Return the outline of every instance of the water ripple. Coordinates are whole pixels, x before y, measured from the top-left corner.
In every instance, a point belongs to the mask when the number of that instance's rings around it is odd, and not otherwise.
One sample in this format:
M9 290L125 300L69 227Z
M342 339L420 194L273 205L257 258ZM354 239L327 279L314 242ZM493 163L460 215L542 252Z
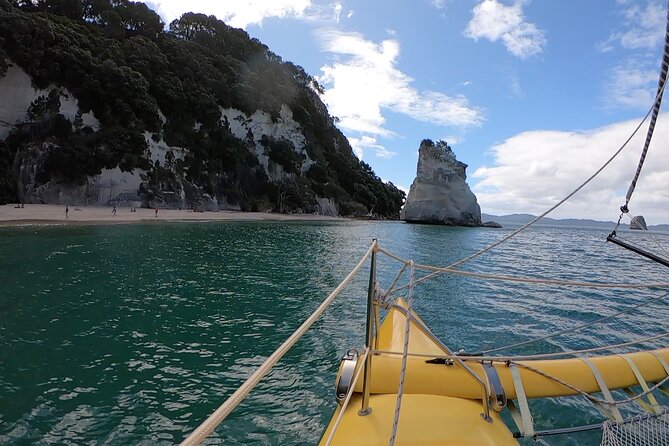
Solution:
M239 386L302 322L349 271L374 237L398 255L423 263L446 265L490 243L508 232L393 223L348 222L342 223L216 223L148 225L0 228L0 282L5 285L0 302L0 444L173 444L180 441ZM217 431L207 444L316 444L334 409L333 384L339 357L350 347L360 347L364 342L367 267L318 322ZM659 294L655 291L615 291L560 289L556 287L485 281L456 276L440 277L417 288L415 306L428 325L452 347L469 351L519 342L575 326L637 304ZM605 243L602 231L538 228L465 266L467 270L569 280L665 282L665 271ZM616 321L525 347L515 353L527 354L599 346L667 331L667 307L658 301ZM537 429L597 421L597 413L583 400L571 399L532 401ZM397 265L380 256L378 276L386 286L395 276ZM625 234L636 242L669 245L668 235ZM595 437L577 436L557 439L550 444L598 444Z

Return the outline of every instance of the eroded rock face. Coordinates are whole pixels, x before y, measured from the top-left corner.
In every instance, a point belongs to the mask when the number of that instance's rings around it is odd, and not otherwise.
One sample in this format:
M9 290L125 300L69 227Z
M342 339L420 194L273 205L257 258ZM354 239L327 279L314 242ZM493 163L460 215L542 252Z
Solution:
M456 160L455 154L445 142L439 140L436 144L429 140L423 140L420 145L417 175L410 189L401 217L404 221L419 223L433 223L457 226L481 226L481 212L476 197L469 187L466 182L466 172L467 165Z
M48 96L51 89L58 87L52 85L46 89L38 89L32 86L32 81L29 75L21 68L6 61L10 66L5 76L0 78L0 140L4 140L15 125L26 122L26 114L32 102L41 96ZM79 109L78 101L64 88L58 88L60 92L60 107L59 112L73 123ZM82 113L82 126L88 126L95 130L100 129L100 123L92 113Z
M46 162L50 151L63 150L59 146L46 142L38 145L33 144L26 147L18 153L15 163L18 197L19 201L27 203L83 205L97 205L101 206L114 204L122 206L141 206L142 200L138 193L144 171L137 169L133 172L123 172L120 168L104 169L97 175L88 176L83 183L71 183L57 176L50 176L46 182L39 176L44 176Z
M647 225L645 220L643 216L639 215L633 217L630 223L630 229L637 230L647 230Z
M339 212L333 199L327 198L321 198L318 202L317 208L315 211L317 214L334 217L339 216Z

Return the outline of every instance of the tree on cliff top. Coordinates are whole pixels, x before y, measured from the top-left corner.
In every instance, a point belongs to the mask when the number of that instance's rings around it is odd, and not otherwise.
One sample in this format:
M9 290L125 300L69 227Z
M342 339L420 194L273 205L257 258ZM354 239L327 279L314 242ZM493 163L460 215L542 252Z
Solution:
M91 111L100 121L104 130L123 129L131 142L145 131L162 134L167 143L188 149L190 155L181 163L187 178L217 194L231 193L233 186L250 185L241 191L240 204L261 200L276 207L276 187L267 178L249 172L259 167L249 142L234 138L222 122L220 109L232 107L249 114L262 109L278 120L282 104L288 105L304 131L309 156L320 170L317 181L305 176L300 179L301 187L314 192L296 194L304 200L298 206L309 207L317 195L335 199L342 209L363 207L385 216L393 216L399 212L404 195L392 185L384 184L366 165L355 158L349 144L336 127L316 92L323 88L298 65L286 62L244 31L230 27L213 16L189 12L172 22L166 32L160 17L143 3L123 0L0 0L0 77L6 70L5 58L19 66L31 76L36 87L62 86L78 99L82 114ZM77 126L57 143L87 153L94 150L100 139L87 139L84 145L76 141L84 129ZM89 156L74 157L73 172L77 172L77 162L87 161L78 174L85 175L119 159L115 156L102 160ZM299 176L298 161L278 145L270 150L275 159ZM25 135L12 140L12 154L32 141ZM142 154L129 147L129 154L141 163ZM325 188L326 183L338 185L337 197L328 194L337 188ZM42 139L54 136L35 132ZM250 186L254 180L263 183ZM159 111L165 116L162 123Z

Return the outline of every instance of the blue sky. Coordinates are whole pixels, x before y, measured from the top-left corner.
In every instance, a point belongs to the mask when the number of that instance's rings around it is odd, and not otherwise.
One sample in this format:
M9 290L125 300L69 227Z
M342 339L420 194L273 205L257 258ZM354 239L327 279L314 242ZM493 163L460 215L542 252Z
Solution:
M666 3L662 0L456 0L190 0L155 0L150 3L168 22L189 10L212 14L260 39L283 58L302 66L327 88L323 98L356 151L384 179L408 189L415 176L418 145L423 138L447 140L459 158L469 165L468 179L485 213L541 212L580 183L617 149L652 104L657 82L666 20ZM634 170L646 129L600 179L554 216L606 219L617 219L617 210ZM660 190L669 183L668 149L661 142L669 140L669 120L662 115L649 161L631 206L633 213L644 214L649 222L669 221L669 191Z

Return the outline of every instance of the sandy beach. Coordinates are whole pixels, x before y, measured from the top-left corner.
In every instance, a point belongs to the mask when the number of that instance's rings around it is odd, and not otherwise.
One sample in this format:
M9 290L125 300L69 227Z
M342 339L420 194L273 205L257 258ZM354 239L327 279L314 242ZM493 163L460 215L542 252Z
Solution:
M257 212L222 211L214 212L193 212L188 210L158 209L157 217L154 209L136 208L136 212L131 212L131 208L123 207L118 207L115 216L112 207L101 207L69 206L68 216L64 205L26 204L24 208L17 208L15 203L0 206L0 226L32 224L125 224L141 222L172 221L344 221L345 219L320 215L302 214L284 214Z

